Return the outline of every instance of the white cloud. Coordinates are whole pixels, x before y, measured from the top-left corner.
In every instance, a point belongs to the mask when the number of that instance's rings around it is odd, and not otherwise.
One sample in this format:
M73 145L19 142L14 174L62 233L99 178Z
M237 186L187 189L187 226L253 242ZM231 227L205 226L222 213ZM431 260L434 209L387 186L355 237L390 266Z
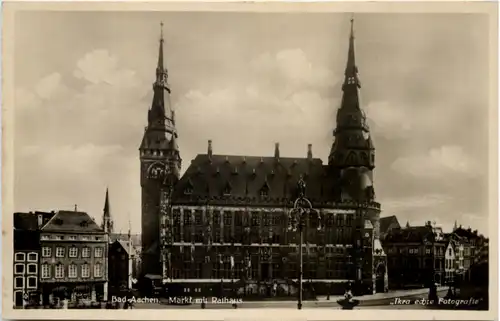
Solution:
M395 137L392 135L402 136L406 136L411 134L414 127L415 118L409 117L404 108L399 107L399 108L388 102L384 101L377 101L369 104L363 107L366 113L368 119L373 130L378 133L382 133L390 137Z
M77 67L72 74L77 78L84 79L93 84L108 83L106 84L124 87L130 87L136 85L135 76L135 71L119 68L117 56L111 55L106 49L99 49L88 53L77 62Z
M281 142L282 155L296 156L305 155L307 143L327 144L313 149L323 154L315 156L325 157L329 150L337 105L337 100L330 97L332 92L330 88L337 80L328 69L321 66L314 66L301 49L287 49L272 55L268 53L259 56L250 62L250 68L244 78L245 83L206 92L193 89L180 97L175 104L183 158L191 159L194 153L206 150L206 139L211 138L214 142L214 149L221 153L256 154L272 154L274 142ZM231 132L235 132L239 135L227 135ZM240 143L252 141L251 145ZM189 137L189 141L183 139Z
M49 99L53 97L53 96L61 86L61 74L57 73L53 73L48 75L40 80L36 85L34 89L35 93L42 99Z
M470 156L466 154L461 146L452 145L431 149L427 154L402 157L398 158L392 163L391 168L401 173L423 178L441 178L451 173L459 174L468 176L475 174L476 165L474 160Z
M80 60L74 76L88 80L87 84L77 90L68 88L60 74L54 73L43 78L32 88L18 88L16 92L16 106L15 121L22 126L16 126L16 143L15 147L16 163L16 206L19 210L58 209L71 209L76 202L81 210L87 210L99 220L102 210L101 201L106 185L110 186L117 200L114 206L118 226L126 226L127 222L120 218L127 210L132 213L135 225L140 226L140 187L136 184L139 170L138 161L134 152L140 142L143 127L145 123L149 103L142 100L149 87L130 70L117 64L117 59L105 51L100 53L91 52ZM131 199L135 201L122 207L119 199Z
M280 51L275 54L266 53L257 57L250 62L250 68L257 86L261 85L261 90L267 90L287 96L292 94L298 90L322 90L333 87L339 80L339 75L334 75L326 66L314 65L301 49L286 49Z

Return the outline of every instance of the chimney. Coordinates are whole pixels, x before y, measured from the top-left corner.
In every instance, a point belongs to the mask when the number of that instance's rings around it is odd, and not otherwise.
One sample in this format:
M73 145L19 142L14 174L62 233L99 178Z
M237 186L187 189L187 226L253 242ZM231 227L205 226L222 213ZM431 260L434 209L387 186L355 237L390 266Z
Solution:
M312 144L308 144L308 148L307 155L308 160L312 160Z
M279 143L275 143L275 150L274 155L275 159L279 159L280 157Z
M212 140L208 140L208 148L207 153L210 160L212 157L212 151L213 153L212 146Z
M38 228L41 228L43 224L43 214L38 214L37 219Z

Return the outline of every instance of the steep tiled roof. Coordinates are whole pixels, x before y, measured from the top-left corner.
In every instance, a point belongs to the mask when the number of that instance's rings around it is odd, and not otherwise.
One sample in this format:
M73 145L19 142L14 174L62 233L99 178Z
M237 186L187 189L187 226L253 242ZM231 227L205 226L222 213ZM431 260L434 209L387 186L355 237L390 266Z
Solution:
M134 256L138 255L138 251L137 250L133 245L129 248L129 246L128 241L119 240L115 240L115 241L111 243L110 248L121 247L125 253L126 252L130 257L130 255Z
M37 215L36 215L32 213L24 213L16 212L18 213L14 213L14 221L13 223L14 229L36 231L38 228L38 222Z
M396 243L400 242L417 243L422 243L426 241L433 242L435 238L435 236L432 230L432 227L428 226L417 226L415 227L408 227L410 228L392 230L389 232L385 240L387 242L392 242Z
M456 229L452 232L454 233L458 236L465 238L468 240L474 239L478 239L479 238L477 230L472 231L470 228L466 229L460 227Z
M84 212L72 211L58 211L54 217L42 228L42 232L67 232L90 233L102 233L104 232L88 214Z
M129 256L131 255L134 256L138 254L135 247L132 245L129 249L129 242L127 241L119 240L121 241L116 241L122 246Z
M393 216L381 217L379 221L380 227L380 233L386 233L388 232L388 228L393 224L397 226L395 227L400 227L400 225L398 221L396 216L392 215Z
M321 160L317 158L297 158L218 155L209 156L200 154L193 161L176 186L173 196L173 203L184 203L197 202L209 199L213 201L222 200L232 200L237 203L247 202L277 204L296 197L296 185L302 175L307 185L306 196L312 201L334 201L333 191L334 179L328 177L327 166L323 165ZM261 191L267 193L267 197L261 197Z

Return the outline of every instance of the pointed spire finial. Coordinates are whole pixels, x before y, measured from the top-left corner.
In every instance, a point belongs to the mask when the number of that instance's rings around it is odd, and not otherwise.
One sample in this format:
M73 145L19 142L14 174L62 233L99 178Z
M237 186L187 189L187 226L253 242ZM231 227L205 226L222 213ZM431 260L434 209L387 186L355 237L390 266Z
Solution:
M163 28L164 24L162 20L160 23L160 41L162 42L164 41L163 34Z
M77 204L75 204L74 206L74 210L76 213L77 209Z
M351 23L351 37L354 38L354 13L353 14L352 12L350 21Z
M103 210L103 214L105 217L109 217L110 215L109 197L109 188L107 187L106 189L105 202Z

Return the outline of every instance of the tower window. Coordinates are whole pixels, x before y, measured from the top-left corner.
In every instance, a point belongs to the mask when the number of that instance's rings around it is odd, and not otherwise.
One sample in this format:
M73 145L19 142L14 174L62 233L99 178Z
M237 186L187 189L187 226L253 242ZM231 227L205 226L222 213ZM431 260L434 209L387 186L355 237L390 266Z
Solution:
M185 188L184 193L184 194L189 195L191 195L193 192L193 188L189 186Z

